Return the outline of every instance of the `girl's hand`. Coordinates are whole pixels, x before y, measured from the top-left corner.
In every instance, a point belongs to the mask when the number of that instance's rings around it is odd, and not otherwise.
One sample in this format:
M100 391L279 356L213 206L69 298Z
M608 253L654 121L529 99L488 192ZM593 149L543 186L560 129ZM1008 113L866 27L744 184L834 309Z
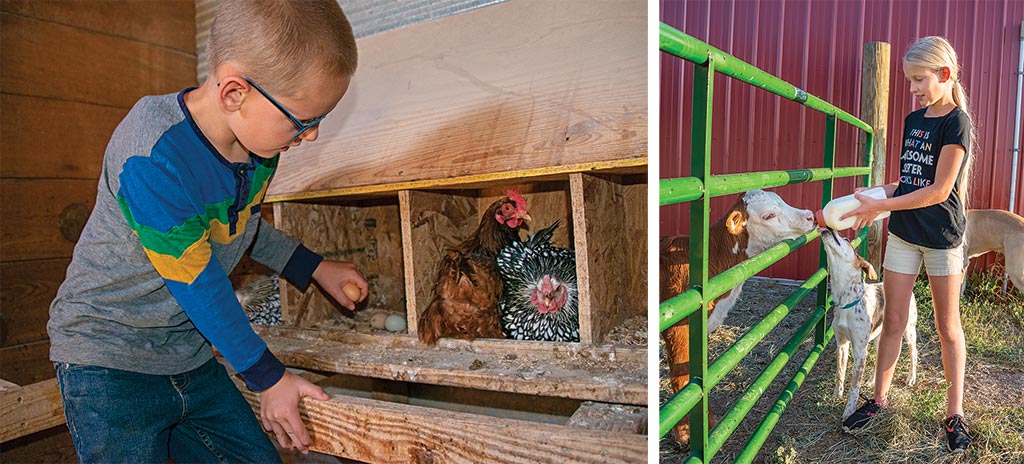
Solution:
M355 302L364 300L368 294L368 284L352 263L323 260L313 273L312 277L337 302L350 310L355 310ZM346 284L351 282L359 288L360 294L356 301L349 298L343 290Z
M308 446L312 443L298 410L299 401L304 397L310 397L321 400L327 400L331 398L320 387L286 370L284 375L278 382L268 389L260 392L260 416L263 427L266 431L273 431L281 447L288 449L297 448L304 454L308 453Z
M873 222L878 215L885 211L880 204L880 200L877 200L872 197L860 194L866 188L859 188L855 190L854 196L861 203L859 207L852 210L841 216L838 220L843 220L850 217L856 217L853 229L858 230Z

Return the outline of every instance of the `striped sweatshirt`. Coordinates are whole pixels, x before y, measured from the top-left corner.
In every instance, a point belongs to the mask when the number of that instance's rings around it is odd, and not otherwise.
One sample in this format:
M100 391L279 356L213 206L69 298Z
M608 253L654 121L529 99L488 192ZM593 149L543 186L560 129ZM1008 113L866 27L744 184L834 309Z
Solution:
M65 279L51 305L47 329L51 341L50 358L54 362L93 365L155 375L179 374L199 367L213 356L211 344L242 374L249 389L259 392L277 383L285 369L250 326L227 277L244 254L278 272L295 285L305 288L321 258L259 217L262 203L280 155L267 159L250 154L249 162L233 163L224 158L201 132L184 104L185 89L180 93L142 98L117 127L107 147L94 208L77 244Z

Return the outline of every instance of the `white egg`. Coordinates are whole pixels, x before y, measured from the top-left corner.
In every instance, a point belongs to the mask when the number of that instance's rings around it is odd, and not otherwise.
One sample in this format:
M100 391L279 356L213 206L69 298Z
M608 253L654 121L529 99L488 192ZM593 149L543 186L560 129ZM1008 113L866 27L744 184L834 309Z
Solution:
M386 320L389 315L385 312L380 312L373 314L370 318L370 324L372 328L377 329L385 329L386 325Z

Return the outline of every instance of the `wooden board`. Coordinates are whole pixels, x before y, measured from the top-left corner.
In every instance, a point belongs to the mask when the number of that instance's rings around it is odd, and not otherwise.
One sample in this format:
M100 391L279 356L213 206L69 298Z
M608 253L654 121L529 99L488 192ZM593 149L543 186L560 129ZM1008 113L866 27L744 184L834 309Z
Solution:
M36 342L8 347L0 348L0 377L6 380L19 385L27 385L55 377L53 364L49 360L49 340Z
M4 158L0 168L0 177L99 179L105 148L116 126L127 113L127 109L122 108L33 97L3 94L0 98L0 105L3 109L3 122L0 126L0 146L4 147Z
M97 182L93 180L33 180L5 179L0 185L0 210L4 219L0 222L0 253L5 261L59 258L70 257L79 235L95 203Z
M403 305L405 285L403 281L399 213L397 202L393 199L386 199L331 205L305 204L295 203L275 204L276 226L301 241L306 246L330 260L354 263L370 284L369 297L357 307L361 309L382 309L401 312ZM282 314L284 322L291 325L308 326L349 312L312 285L304 292L286 283L282 287Z
M0 340L0 346L4 347L32 342L47 340L46 325L49 315L49 306L65 277L66 269L71 259L61 258L49 260L38 260L0 263Z
M4 0L0 5L0 10L61 24L175 49L182 52L193 53L195 49L195 5L193 0L162 0L158 1L116 0L69 1L63 0Z
M619 432L646 434L647 430L647 408L638 406L609 404L592 402L583 403L568 421L567 426L591 430L605 430Z
M406 287L408 333L415 334L418 329L418 317L434 297L434 287L437 281L437 267L442 255L448 248L456 246L469 237L479 224L481 211L476 197L470 196L472 191L444 193L415 191L404 191L400 193L404 267Z
M0 392L22 388L20 386L12 382L2 379L0 379Z
M195 85L195 72L196 58L192 54L81 29L7 13L0 13L0 42L5 43L0 70L0 87L7 93L130 108L141 96L176 92L189 85Z
M570 176L573 207L573 216L580 304L580 336L583 343L598 343L607 332L620 323L631 313L625 309L629 289L628 279L634 277L625 275L626 263L626 234L623 191L621 184L591 175L577 173Z
M411 382L626 404L646 405L646 349L604 348L565 343L507 341L440 343L437 348L426 348L416 342L415 336L374 336L322 331L262 327L257 329L273 353L287 365L307 369Z
M646 462L646 435L584 430L565 426L491 417L340 395L331 395L331 400L321 401L304 398L300 403L300 412L313 440L310 450L362 461L380 463L467 463L600 462ZM259 396L247 390L240 380L234 380L255 411L259 411Z
M66 426L58 426L53 428L18 439L0 444L0 462L24 464L74 464L78 462L69 430Z
M359 39L360 65L346 96L335 111L321 125L318 142L287 153L269 192L271 196L312 195L344 187L427 180L603 161L646 157L647 147L647 7L641 0L591 2L586 0L547 2L516 0Z
M0 392L0 442L4 442L59 425L65 423L65 417L60 392L58 388L56 379L50 379L16 389Z

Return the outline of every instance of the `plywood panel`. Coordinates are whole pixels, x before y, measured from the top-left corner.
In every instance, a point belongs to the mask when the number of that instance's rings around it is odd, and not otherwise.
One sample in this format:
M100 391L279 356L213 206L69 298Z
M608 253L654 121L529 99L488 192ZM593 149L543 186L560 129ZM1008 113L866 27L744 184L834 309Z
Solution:
M627 308L633 314L646 314L647 302L647 284L648 280L647 269L647 195L648 191L645 177L643 180L624 177L625 185L623 185L625 225L626 230L625 248L627 271L625 278L629 289L625 296Z
M359 309L372 308L400 311L403 306L404 288L398 206L394 199L346 203L342 205L321 205L290 203L276 205L275 214L277 226L299 240L306 246L330 260L354 263L370 284L368 299L358 305ZM331 318L340 311L346 311L312 284L304 293L287 283L282 286L283 316L285 323L306 326Z
M645 157L647 133L646 62L646 7L643 1L584 1L543 2L513 1L360 39L361 64L347 94L333 114L322 123L318 142L290 152L283 160L269 195L274 196L326 191L335 188L432 179L600 161Z
M188 53L193 53L195 49L195 5L193 0L151 0L147 1L129 0L93 0L87 1L47 0L4 0L0 5L0 10L70 26L171 48Z
M49 313L49 306L65 276L66 269L71 259L58 259L0 263L0 340L0 345L4 347L47 339L46 326Z
M3 179L0 183L0 209L3 219L0 223L0 255L6 261L71 257L75 243L95 203L97 180L33 180Z
M418 191L402 191L400 195L402 214L403 251L405 266L408 324L408 333L417 333L419 314L430 302L434 295L438 265L443 254L449 248L456 246L469 237L479 224L481 211L477 208L477 197L459 194Z
M0 105L3 109L3 122L0 126L0 142L5 154L0 170L0 177L99 179L105 148L114 129L127 113L127 109L107 106L15 95L1 94Z
M0 41L18 46L4 46L3 65L0 69L0 85L5 93L33 96L129 108L143 95L172 93L195 83L194 72L197 58L191 54L62 25L0 12Z
M43 341L8 347L0 348L0 378L4 379L19 385L27 385L55 377L53 365L49 360L49 341Z
M623 187L618 183L587 174L572 174L570 178L573 204L573 217L577 257L577 269L580 303L580 334L582 343L597 343L612 328L624 320L629 313L625 307L626 295L629 290L626 278L622 270L626 268L626 236Z

